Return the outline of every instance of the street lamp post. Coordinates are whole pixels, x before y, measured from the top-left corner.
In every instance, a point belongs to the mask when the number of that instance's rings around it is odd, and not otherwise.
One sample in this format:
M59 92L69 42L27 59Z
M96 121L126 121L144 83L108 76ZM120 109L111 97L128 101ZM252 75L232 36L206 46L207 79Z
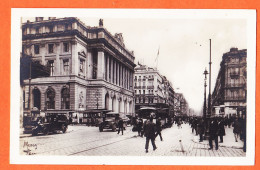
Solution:
M207 85L206 80L207 82L207 76L208 72L205 67L205 70L203 74L205 75L204 84L204 100L203 113L203 117L206 118L206 89Z
M211 63L212 65L211 58L211 38L210 41L210 54L209 69L209 90L208 105L208 115L211 116Z

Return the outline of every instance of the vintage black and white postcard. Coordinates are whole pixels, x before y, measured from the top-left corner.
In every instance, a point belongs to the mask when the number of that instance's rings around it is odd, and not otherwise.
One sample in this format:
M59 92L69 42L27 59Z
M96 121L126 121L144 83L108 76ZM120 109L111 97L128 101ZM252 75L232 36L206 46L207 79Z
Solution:
M11 62L11 117L10 162L16 164L82 164L193 165L254 165L255 149L255 83L256 39L256 10L193 10L125 9L12 9Z

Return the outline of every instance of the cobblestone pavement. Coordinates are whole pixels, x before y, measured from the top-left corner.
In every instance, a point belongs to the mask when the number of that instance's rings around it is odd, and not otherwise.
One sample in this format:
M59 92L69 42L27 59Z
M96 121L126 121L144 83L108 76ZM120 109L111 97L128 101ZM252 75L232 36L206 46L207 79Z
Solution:
M241 141L235 142L231 128L226 128L226 135L224 138L224 143L219 145L219 150L208 150L209 146L207 141L199 142L198 137L191 133L191 129L188 124L183 124L179 130L175 124L172 128L162 130L163 140L162 142L158 136L156 139L157 150L153 151L151 144L150 142L149 152L145 154L145 136L144 138L137 136L137 132L131 132L132 127L127 127L123 135L108 130L103 132L98 132L98 127L76 126L69 126L67 133L50 134L46 136L42 135L38 136L22 135L20 137L20 154L55 155L78 155L85 156L83 155L96 156L169 156L190 156L237 157L246 156L242 149L243 144Z

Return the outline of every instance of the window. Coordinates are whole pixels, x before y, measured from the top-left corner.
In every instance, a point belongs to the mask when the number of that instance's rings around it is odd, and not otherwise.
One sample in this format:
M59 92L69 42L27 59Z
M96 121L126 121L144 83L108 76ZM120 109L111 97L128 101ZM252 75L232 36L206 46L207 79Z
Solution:
M69 75L69 60L67 59L65 60L63 60L63 66L64 70L62 71L64 71L64 75Z
M80 69L79 67L80 73L84 73L84 60L82 59L80 59Z
M39 34L39 27L36 27L35 30L36 34Z
M70 96L69 89L67 88L63 88L61 94L61 109L70 109Z
M50 76L53 76L54 74L54 60L49 60L47 63L47 67L50 71Z
M93 73L92 77L93 79L97 79L97 52L94 52L93 57Z
M143 103L145 103L145 98L143 98Z
M34 45L34 52L35 54L39 54L39 45Z
M49 26L49 32L52 33L53 31L53 26L51 26L53 25Z
M68 30L69 28L69 24L65 24L65 30Z
M48 51L49 53L53 53L54 51L54 44L48 44Z
M143 90L143 94L145 94L145 90Z
M137 79L137 76L135 76L135 79Z
M53 89L52 88L48 88L46 94L46 105L47 109L55 109L55 93Z
M135 89L135 93L136 95L136 91Z
M66 41L64 44L63 42L63 52L69 52L69 45Z
M139 94L141 94L141 90L139 90Z

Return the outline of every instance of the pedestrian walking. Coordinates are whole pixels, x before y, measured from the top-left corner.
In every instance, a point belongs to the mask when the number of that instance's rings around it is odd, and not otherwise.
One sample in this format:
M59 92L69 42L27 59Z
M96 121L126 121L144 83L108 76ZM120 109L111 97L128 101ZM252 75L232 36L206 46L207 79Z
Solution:
M155 138L159 135L160 136L160 140L163 141L163 139L161 133L162 129L161 122L161 118L159 117L156 121L156 133Z
M142 133L143 121L140 117L137 122L137 126L138 136L142 136Z
M211 120L209 127L209 144L210 148L208 149L213 149L212 139L213 140L215 141L215 149L218 150L218 123L216 119L217 118L215 118Z
M241 125L237 118L235 118L235 120L233 124L234 129L233 130L234 135L235 137L235 141L238 142L238 140L237 140L241 132Z
M243 147L243 151L246 152L246 115L244 115L246 114L242 115L242 121L243 119L241 126L242 139L244 143Z
M182 124L181 118L179 118L179 121L178 119L177 124L178 128L182 128L181 124Z
M200 137L200 138L199 142L203 142L203 136L205 128L204 120L202 119L201 119L198 124L198 133Z
M123 128L124 130L123 123L124 125L122 118L120 118L118 124L118 133L116 134L119 134L121 129L122 132L122 136L123 134Z
M153 123L153 119L151 116L150 120L147 121L144 126L144 133L146 138L146 142L145 147L146 153L148 153L149 143L150 139L153 147L153 150L156 150L157 148L155 144L155 124Z
M219 123L218 124L219 130L218 135L220 138L220 142L218 143L223 143L223 136L225 136L225 123L223 119L220 119Z

